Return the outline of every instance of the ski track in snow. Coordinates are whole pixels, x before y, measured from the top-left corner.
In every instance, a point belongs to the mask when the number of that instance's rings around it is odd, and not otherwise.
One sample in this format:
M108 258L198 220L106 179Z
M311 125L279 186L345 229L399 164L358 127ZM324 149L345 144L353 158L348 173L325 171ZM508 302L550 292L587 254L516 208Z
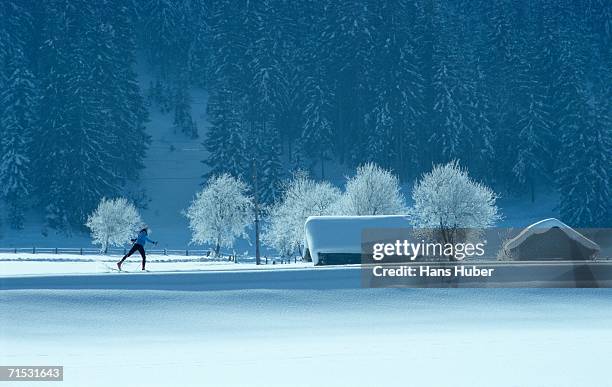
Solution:
M202 273L99 274L32 277L4 277L0 293L0 363L10 365L65 365L63 386L377 386L549 386L610 385L607 367L612 359L612 291L598 289L359 289L358 271L347 269L309 269L218 271ZM113 286L113 277L136 284L130 289ZM320 280L307 275L315 272ZM72 289L48 289L64 286Z
M121 259L121 255L89 255L67 254L52 254L0 253L0 276L48 275L67 274L103 273L116 272L116 262ZM147 258L147 270L154 272L205 271L216 270L262 270L284 268L297 268L312 267L312 263L302 262L295 262L280 264L279 260L268 259L268 264L256 266L254 257L238 257L238 264L231 262L226 259L214 259L205 257L149 254ZM137 254L126 260L121 268L128 272L140 272L141 264L141 257ZM267 262L262 257L262 263Z

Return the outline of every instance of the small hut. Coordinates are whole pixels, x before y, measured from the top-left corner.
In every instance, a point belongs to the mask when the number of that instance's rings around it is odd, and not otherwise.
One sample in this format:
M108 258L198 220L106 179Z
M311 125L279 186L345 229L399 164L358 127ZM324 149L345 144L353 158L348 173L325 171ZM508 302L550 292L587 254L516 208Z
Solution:
M305 242L304 259L311 260L316 265L332 265L355 264L361 263L362 253L362 244L369 242L363 239L368 236L363 234L368 230L382 230L385 236L394 235L390 230L400 233L404 230L410 228L411 224L407 216L399 215L384 215L380 216L310 216L305 223Z
M550 218L538 222L529 226L504 245L505 252L511 259L524 261L535 260L587 260L594 259L596 255L600 250L600 246L562 222L554 218Z

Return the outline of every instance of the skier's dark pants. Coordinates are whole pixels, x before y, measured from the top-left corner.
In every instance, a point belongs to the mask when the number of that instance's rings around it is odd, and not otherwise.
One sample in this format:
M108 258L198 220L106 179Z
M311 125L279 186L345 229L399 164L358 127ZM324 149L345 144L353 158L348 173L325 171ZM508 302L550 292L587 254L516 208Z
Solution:
M134 244L127 254L121 259L120 263L123 263L124 260L130 256L137 250L140 254L142 258L142 265L143 269L145 267L146 259L145 251L143 246L139 244Z

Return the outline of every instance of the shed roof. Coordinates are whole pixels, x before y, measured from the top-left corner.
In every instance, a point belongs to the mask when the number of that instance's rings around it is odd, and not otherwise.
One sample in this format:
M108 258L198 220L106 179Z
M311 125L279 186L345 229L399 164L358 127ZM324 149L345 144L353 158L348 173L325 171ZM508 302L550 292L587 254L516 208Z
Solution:
M550 218L542 220L531 225L522 231L517 236L506 243L506 249L511 250L516 248L524 242L529 237L533 235L542 234L548 231L552 228L558 228L564 232L569 238L577 242L590 249L598 251L600 250L600 246L561 221L555 218Z

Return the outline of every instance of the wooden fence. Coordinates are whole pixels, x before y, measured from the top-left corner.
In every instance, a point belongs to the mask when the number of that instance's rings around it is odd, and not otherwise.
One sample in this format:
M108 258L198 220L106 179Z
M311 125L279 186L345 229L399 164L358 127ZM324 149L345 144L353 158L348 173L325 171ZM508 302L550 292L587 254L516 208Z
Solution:
M73 247L64 248L56 247L36 247L18 247L4 248L0 247L0 253L25 254L70 254L87 256L100 255L102 254L107 255L121 256L127 254L128 248L109 248L105 254L100 249L88 247L87 248ZM234 253L220 252L219 256L215 257L213 251L209 249L147 249L146 251L148 256L153 255L165 255L180 256L198 258L209 258L213 260L226 260L236 262L254 262L255 257L251 256L241 258ZM261 263L265 265L286 264L302 261L302 258L297 256L289 257L269 257L265 255L261 257Z
M0 253L7 253L46 254L65 254L88 255L99 255L102 253L100 249L92 248L87 248L71 247L67 248L53 247L34 247L0 248ZM212 256L213 254L212 250L190 249L147 249L147 254L156 255L168 255L191 256L199 257L206 256ZM109 248L105 254L108 255L123 255L127 253L128 249L126 248ZM220 257L233 257L235 254L225 253L220 253Z

